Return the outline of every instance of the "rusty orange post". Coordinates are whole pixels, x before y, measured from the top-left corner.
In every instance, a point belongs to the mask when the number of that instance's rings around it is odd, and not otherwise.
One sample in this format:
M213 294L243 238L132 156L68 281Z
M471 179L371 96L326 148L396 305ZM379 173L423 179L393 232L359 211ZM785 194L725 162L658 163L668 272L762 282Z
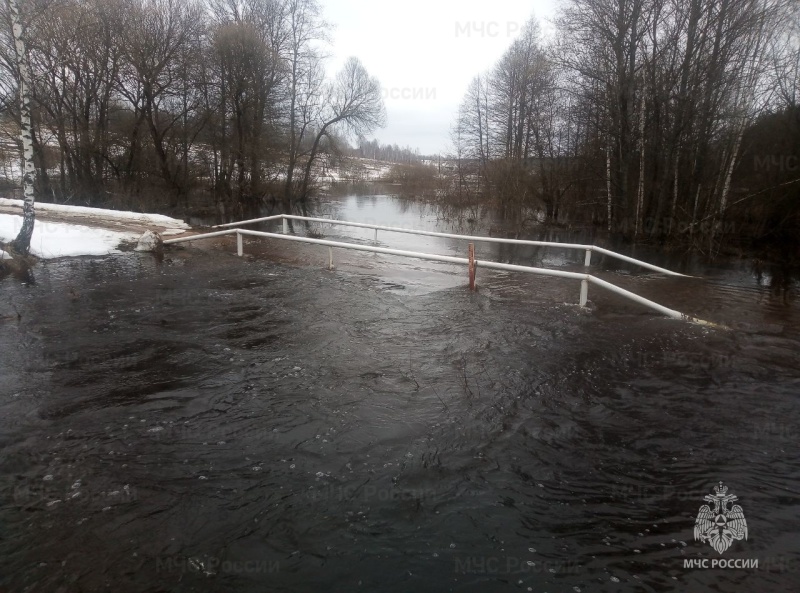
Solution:
M476 265L474 251L474 243L469 243L468 249L469 265L469 286L471 291L475 291L475 285Z

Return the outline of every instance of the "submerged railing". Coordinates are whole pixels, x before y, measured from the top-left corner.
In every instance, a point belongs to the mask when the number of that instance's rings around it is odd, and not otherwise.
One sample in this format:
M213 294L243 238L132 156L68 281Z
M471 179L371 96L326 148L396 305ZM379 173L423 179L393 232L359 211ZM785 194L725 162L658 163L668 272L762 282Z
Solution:
M533 246L554 247L572 250L580 250L585 251L584 266L591 266L591 254L595 252L649 269L666 275L686 277L686 275L676 272L600 247L593 245L514 239L495 237L477 236L410 229L365 223L342 221L334 219L320 218L283 214L218 225L211 228L231 228L245 225L282 219L283 223L283 233L289 235L288 220L297 220L360 228L375 229L374 239L377 243L378 231L382 231L466 240L468 241Z
M470 258L464 258L335 241L277 233L273 233L234 228L232 229L163 240L165 245L235 234L237 239L237 255L242 256L244 252L243 237L247 236L294 241L325 246L329 246L330 266L333 262L332 248L338 248L377 253L469 266L471 284L474 277L474 271L476 267L537 274L538 275L581 280L579 303L582 308L587 305L589 283L594 284L658 312L668 317L709 326L717 325L688 315L659 304L606 281L586 273L572 272L474 259L470 248ZM279 215L243 222L248 223L284 218L284 232L288 231L285 221L290 215ZM518 240L504 240L518 243L554 245L561 246L569 244L542 242L529 242ZM336 221L338 223L388 230L393 228ZM434 234L434 236L453 236L448 234L420 231L416 234ZM290 216L296 219L332 222L326 219L314 219ZM662 269L636 260L632 260L648 267ZM683 276L674 272L664 271L674 275ZM577 246L573 247L587 248L592 246ZM457 239L465 236L455 235Z

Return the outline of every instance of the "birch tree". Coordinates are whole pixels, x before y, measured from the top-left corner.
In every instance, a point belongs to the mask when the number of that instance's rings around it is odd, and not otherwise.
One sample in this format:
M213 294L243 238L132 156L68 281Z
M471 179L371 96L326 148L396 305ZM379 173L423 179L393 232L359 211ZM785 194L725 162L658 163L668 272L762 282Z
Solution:
M25 42L25 30L20 13L18 0L6 0L11 18L18 73L19 77L18 82L20 102L20 136L23 149L23 192L24 198L22 226L16 238L11 244L11 249L19 254L28 255L30 248L30 244L35 222L35 197L34 193L35 169L33 158L32 124L30 98L30 91L32 84Z

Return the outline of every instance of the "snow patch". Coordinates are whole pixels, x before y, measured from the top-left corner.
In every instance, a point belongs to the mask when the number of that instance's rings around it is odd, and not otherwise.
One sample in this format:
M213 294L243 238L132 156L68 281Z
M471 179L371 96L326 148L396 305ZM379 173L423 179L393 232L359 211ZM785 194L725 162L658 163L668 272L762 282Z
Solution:
M163 215L87 207L37 202L34 207L38 211L83 216L95 218L105 218L122 220L172 229L191 229L189 225L183 221ZM0 198L0 206L22 208L23 200Z
M8 253L2 250L0 250L0 260L8 260L13 259Z
M80 225L37 220L35 224L30 246L31 254L44 259L88 255L104 255L120 253L118 248L122 242L135 242L140 236L136 233L130 232L112 231ZM22 225L22 217L16 215L0 214L0 242L10 242L16 237Z

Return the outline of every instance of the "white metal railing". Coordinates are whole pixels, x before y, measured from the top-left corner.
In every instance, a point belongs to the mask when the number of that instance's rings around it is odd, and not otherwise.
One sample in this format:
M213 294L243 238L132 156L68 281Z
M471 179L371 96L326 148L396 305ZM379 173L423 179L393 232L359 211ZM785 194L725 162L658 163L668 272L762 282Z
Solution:
M421 259L470 266L470 260L465 258L432 254L366 245L349 243L291 235L239 229L227 230L163 240L165 245L235 234L237 239L237 255L243 256L243 236L277 239L328 246L332 267L332 248L339 248ZM473 260L473 265L477 267L529 273L547 276L580 280L581 284L579 303L581 307L585 307L588 300L588 285L592 283L652 309L668 317L708 326L720 327L713 323L692 317L659 304L590 274L549 269L480 260Z
M283 233L288 234L288 219L370 229L375 229L374 239L377 243L378 230L382 231L457 239L478 242L533 246L556 247L571 250L585 250L584 266L590 266L592 251L649 269L666 275L687 277L687 275L676 272L600 247L592 245L504 238L466 235L393 227L368 223L361 223L331 219L281 214L271 216L217 225L211 228L229 228L281 219L283 223Z

